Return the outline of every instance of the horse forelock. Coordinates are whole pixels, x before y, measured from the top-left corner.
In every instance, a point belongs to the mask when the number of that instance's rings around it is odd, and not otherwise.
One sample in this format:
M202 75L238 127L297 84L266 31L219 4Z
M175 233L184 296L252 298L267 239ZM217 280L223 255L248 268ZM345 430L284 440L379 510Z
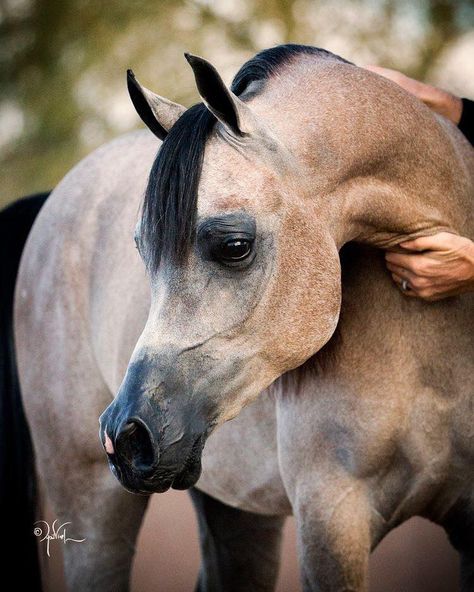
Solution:
M164 258L178 265L184 261L194 238L197 213L197 198L205 147L216 122L215 118L203 103L198 103L186 111L177 121L163 142L152 166L144 198L140 231L140 247L149 271L156 271ZM245 101L261 93L264 89L266 80L277 74L281 67L299 56L308 55L323 59L331 59L346 63L351 63L326 50L311 46L292 44L285 44L261 51L243 65L234 77L231 87L232 92Z
M140 234L140 248L148 268L152 271L156 271L162 259L166 258L176 263L183 262L193 238L197 211L197 193L202 165L205 144L216 121L214 117L201 102L187 110L177 121L163 142L152 166L144 198Z

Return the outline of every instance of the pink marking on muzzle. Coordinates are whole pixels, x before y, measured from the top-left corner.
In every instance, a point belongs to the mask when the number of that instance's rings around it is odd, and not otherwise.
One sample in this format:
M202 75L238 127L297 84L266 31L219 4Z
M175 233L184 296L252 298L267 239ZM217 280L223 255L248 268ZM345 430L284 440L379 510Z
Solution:
M108 435L106 429L105 432L105 438L104 447L107 453L111 455L114 454L114 449L113 444L109 436Z

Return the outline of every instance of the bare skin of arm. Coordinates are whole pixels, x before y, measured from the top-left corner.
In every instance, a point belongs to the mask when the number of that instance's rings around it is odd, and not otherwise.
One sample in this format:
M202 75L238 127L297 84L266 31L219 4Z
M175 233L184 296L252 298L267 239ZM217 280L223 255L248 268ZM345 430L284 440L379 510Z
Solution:
M394 280L401 288L405 285L404 294L411 297L417 297L430 301L438 300L447 297L474 291L474 242L467 238L445 232L441 232L433 236L423 237L403 243L399 246L407 250L406 254L387 252L386 257L387 266ZM460 120L463 106L460 98L448 92L410 78L397 71L376 66L367 66L368 69L395 82L418 98L434 111L444 116L457 125Z
M387 267L390 271L395 282L401 287L404 279L408 282L409 289L403 291L407 296L418 297L432 301L468 292L474 291L474 243L467 238L444 232L432 236L419 238L402 244L403 248L407 249L407 254L388 252L386 256Z

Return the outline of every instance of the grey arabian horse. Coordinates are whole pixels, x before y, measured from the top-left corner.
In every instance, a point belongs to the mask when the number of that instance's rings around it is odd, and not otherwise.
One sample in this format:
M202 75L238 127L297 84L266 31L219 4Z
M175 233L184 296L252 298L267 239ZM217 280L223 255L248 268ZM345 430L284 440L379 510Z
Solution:
M42 484L58 516L72 522L71 536L89 536L89 544L65 547L66 576L71 590L126 590L136 536L148 498L121 489L105 465L95 431L101 414L100 438L114 473L128 491L145 494L198 485L193 494L200 522L203 557L198 590L272 590L276 579L280 531L284 515L295 514L304 590L367 591L369 553L392 528L417 514L443 525L462 558L464 591L474 588L473 481L473 298L468 294L433 304L405 298L393 287L380 252L410 238L445 230L473 237L474 156L460 131L392 83L315 47L287 45L262 52L242 67L229 90L208 61L188 55L203 103L187 110L145 89L129 74L130 95L141 117L163 144L156 158L157 140L144 131L124 136L93 153L68 174L44 205L26 246L17 281L15 318L18 362L23 397ZM130 240L144 190L143 210L135 231L138 252Z

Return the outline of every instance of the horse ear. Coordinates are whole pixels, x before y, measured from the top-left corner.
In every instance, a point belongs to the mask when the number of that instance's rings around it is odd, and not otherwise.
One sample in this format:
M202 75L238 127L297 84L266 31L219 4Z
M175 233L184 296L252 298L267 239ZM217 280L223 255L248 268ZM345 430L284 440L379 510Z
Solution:
M127 84L130 97L135 108L138 114L142 120L147 126L160 140L164 140L169 131L176 121L184 112L186 108L178 104L168 100L154 93L141 85L136 78L132 70L127 70Z
M206 60L200 57L185 53L185 57L193 70L198 90L201 97L205 105L222 124L230 131L234 134L240 136L251 133L255 128L254 116L248 106L227 88L215 67Z

